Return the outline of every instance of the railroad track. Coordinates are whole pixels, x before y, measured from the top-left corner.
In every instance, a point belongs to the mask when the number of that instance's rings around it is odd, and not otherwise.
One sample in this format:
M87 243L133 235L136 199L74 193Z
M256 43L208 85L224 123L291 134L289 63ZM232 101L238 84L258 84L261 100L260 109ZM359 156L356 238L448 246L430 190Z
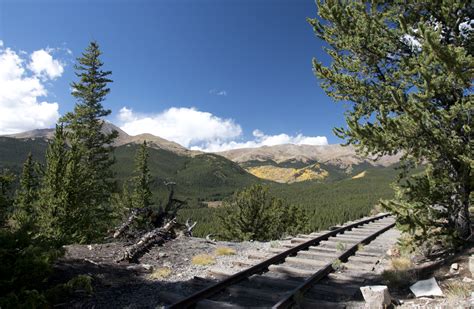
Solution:
M279 253L235 274L226 277L216 283L212 283L189 296L178 300L165 308L244 308L253 307L276 308L289 308L295 306L316 308L325 307L333 307L327 298L334 299L358 291L357 281L362 283L360 274L365 271L365 275L372 270L370 262L384 254L379 250L370 248L370 243L380 235L391 229L394 225L394 220L388 213L373 217L353 222L329 231L301 236L292 240L288 248L281 249ZM350 266L350 275L341 275L330 277L334 271L339 269L345 265ZM351 258L355 263L342 264L357 252L357 256ZM331 282L325 284L317 284L324 280Z

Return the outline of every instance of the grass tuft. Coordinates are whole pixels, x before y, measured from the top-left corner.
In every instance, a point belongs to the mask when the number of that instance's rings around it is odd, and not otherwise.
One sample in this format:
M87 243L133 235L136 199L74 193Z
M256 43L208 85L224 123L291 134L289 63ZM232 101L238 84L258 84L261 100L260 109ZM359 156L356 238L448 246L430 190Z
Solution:
M218 256L222 256L235 255L236 253L235 249L234 249L227 247L217 247L214 253Z
M342 270L343 268L343 264L341 260L337 259L332 263L332 266L335 271Z
M346 248L345 244L341 242L337 242L336 245L336 250L340 251L344 251Z
M412 268L412 262L409 258L405 257L397 257L391 259L391 265L393 270L402 271L408 270L408 269Z
M194 256L192 259L192 264L196 265L200 265L203 266L215 264L215 259L213 256L206 254L201 254Z
M450 282L446 284L444 291L446 295L449 299L467 298L470 296L471 292L471 284L467 283L455 281L454 282Z
M383 281L390 287L395 288L403 288L407 287L417 279L415 274L412 270L413 265L411 259L407 257L393 257L391 260L391 270L385 270L382 274Z
M155 280L165 279L171 275L172 271L169 267L161 267L163 268L158 268L153 271L149 276L150 279Z

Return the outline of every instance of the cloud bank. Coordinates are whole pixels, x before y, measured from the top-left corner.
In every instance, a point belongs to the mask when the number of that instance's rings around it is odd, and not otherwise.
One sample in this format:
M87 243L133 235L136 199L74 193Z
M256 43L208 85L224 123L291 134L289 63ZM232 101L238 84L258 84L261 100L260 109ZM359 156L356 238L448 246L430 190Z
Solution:
M209 152L216 152L239 148L252 148L264 146L271 146L284 144L309 145L327 145L328 143L326 136L305 136L301 134L293 135L284 134L272 135L267 135L259 130L253 130L253 139L248 141L242 141L243 132L241 126L231 119L224 119L207 112L203 112L193 108L180 108L174 107L157 114L137 114L131 109L124 107L119 112L118 119L121 129L131 135L135 135L143 133L149 133L178 143L194 150L199 150Z
M58 103L54 102L49 102L39 99L47 96L48 92L45 85L48 81L53 80L61 76L64 71L64 65L59 61L53 58L48 50L42 49L35 51L29 56L22 53L18 53L9 48L3 48L3 41L0 40L0 135L17 133L33 129L52 127L59 118Z

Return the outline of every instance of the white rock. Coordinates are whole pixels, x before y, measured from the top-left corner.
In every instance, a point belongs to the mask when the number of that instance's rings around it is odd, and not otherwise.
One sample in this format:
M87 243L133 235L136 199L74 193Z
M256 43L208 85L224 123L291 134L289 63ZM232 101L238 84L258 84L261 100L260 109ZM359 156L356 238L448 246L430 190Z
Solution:
M385 308L391 304L391 297L388 290L387 286L380 285L376 286L368 286L360 287L361 292L366 302L366 308L374 309Z
M421 280L410 286L410 289L416 297L431 296L443 296L443 293L439 287L434 277L431 278L426 280Z
M148 271L152 271L153 270L153 266L149 264L141 264L144 269Z
M457 271L459 268L459 264L458 263L454 263L451 265L451 269Z
M140 264L136 265L133 265L127 266L127 269L142 272L150 272L150 274L153 270L153 266L148 264Z
M90 252L93 248L92 245L88 245L87 247L89 251L90 249Z
M462 281L462 282L469 283L473 282L474 280L470 278L466 277L464 277Z

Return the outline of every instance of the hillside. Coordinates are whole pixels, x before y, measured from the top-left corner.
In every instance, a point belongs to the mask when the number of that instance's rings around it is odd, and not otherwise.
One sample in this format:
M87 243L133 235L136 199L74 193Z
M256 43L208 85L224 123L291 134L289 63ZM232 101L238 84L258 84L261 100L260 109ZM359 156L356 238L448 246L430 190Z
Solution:
M118 127L109 122L104 122L103 131L109 133L114 130L118 132L118 136L114 143L116 147L132 143L142 143L146 140L151 148L168 150L169 151L183 155L191 156L201 153L199 152L190 150L174 142L149 134L141 134L134 136L129 135ZM37 129L16 134L7 135L3 137L8 137L22 140L29 139L39 139L48 140L52 138L54 133L54 129Z
M216 154L195 153L191 156L185 155L181 152L175 152L156 147L150 147L149 151L150 157L149 163L151 172L154 177L153 190L159 201L166 195L163 184L164 180L176 182L176 193L179 198L186 199L193 205L202 200L219 200L230 195L236 190L242 188L260 180L247 172L237 164ZM18 174L29 152L32 152L34 159L44 163L45 154L48 143L47 139L39 137L23 138L0 137L0 168L8 168ZM115 148L116 163L113 167L120 183L129 178L134 168L134 156L139 145L135 143L124 144Z
M256 177L252 176L237 164L220 156L212 154L197 154L191 157L178 154L167 150L150 148L149 151L149 167L154 179L152 190L162 199L165 195L165 188L162 183L165 181L171 181L176 182L176 189L177 197L183 199L188 199L192 205L196 205L197 201L219 200L230 195L238 189L259 181ZM127 144L116 148L115 153L117 161L114 168L120 181L127 179L131 174L133 170L135 153L138 148L137 144Z
M271 165L265 165L249 167L246 170L253 175L259 178L274 181L280 183L289 183L305 181L312 180L324 180L329 175L328 171L322 169L320 165L316 163L301 168L287 167L282 167Z
M196 236L203 236L218 231L216 224L217 216L222 212L222 208L208 208L204 202L213 201L220 201L232 195L236 191L255 183L263 183L269 186L272 194L304 209L311 219L311 228L316 230L368 214L380 198L389 198L393 194L389 184L395 179L396 171L392 166L387 167L356 157L346 150L339 158L344 158L344 163L354 162L345 168L333 163L337 158L337 154L333 153L334 158L323 163L318 162L308 155L291 158L289 153L280 152L278 156L263 157L247 156L250 160L237 163L217 154L201 153L184 150L170 142L166 143L156 137L149 151L150 156L149 165L153 179L152 189L156 205L162 204L167 195L163 181L176 181L176 197L188 201L188 206L178 214L181 219L191 218L199 223L195 230ZM0 137L0 168L7 167L18 173L30 150L35 159L44 162L44 156L48 141L48 130L38 130L15 137ZM135 153L139 146L140 139L148 136L131 137L121 134L121 139L117 144L133 141L127 144L118 145L115 151L116 163L113 167L117 175L119 190L123 181L129 178L133 171ZM287 149L303 150L312 149L304 146L295 146ZM326 148L330 152L343 147L331 145ZM320 148L320 158L330 156ZM276 180L281 183L266 180L261 178ZM245 170L251 171L255 176ZM282 149L287 147L276 147Z
M250 148L236 149L217 153L233 161L241 164L247 162L259 162L272 161L278 164L289 161L305 163L306 164L314 161L328 165L336 166L343 169L356 165L367 163L372 166L389 166L399 161L400 156L386 156L379 159L363 157L356 153L356 149L352 146L344 146L337 144L319 146L311 145L303 145L285 144L287 145L266 146L255 148Z
M281 183L290 183L311 180L325 181L346 178L361 172L366 168L384 168L393 165L399 161L400 156L385 156L376 160L370 157L364 157L358 154L353 146L331 145L319 146L286 144L288 145L266 146L255 148L238 149L217 153L239 164L250 173L260 178Z
M393 191L390 185L395 179L398 172L394 167L381 168L371 167L365 170L364 177L354 179L348 178L326 182L312 181L297 182L289 184L283 183L267 182L271 194L285 200L289 204L296 205L304 209L309 219L310 230L326 229L331 226L369 214L380 199L388 199L393 197ZM222 208L213 208L201 207L184 209L179 214L182 220L189 218L199 223L195 229L195 236L201 236L218 233L220 227L216 225L217 216L223 214Z

